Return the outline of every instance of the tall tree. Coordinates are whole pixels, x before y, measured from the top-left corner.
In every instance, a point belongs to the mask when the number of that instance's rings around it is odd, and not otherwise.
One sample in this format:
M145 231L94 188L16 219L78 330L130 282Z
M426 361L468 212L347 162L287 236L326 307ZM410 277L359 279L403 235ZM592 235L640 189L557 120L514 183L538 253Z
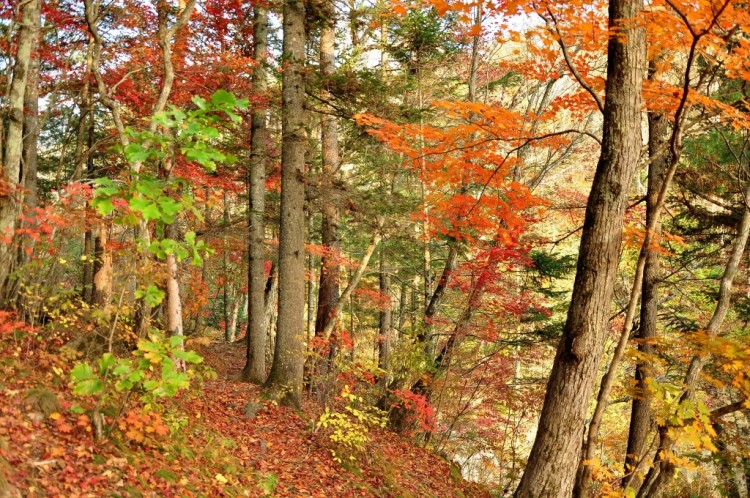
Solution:
M25 96L31 71L32 50L38 33L40 10L40 0L29 0L21 4L16 53L13 65L13 72L8 100L8 127L3 146L4 156L2 173L3 191L0 201L0 233L4 236L13 235L21 204L17 189L21 180L21 166L23 151L24 110ZM5 290L14 259L10 244L3 242L0 246L0 289Z
M611 0L609 6L610 37L608 43L606 99L603 109L603 136L601 153L587 205L574 286L567 318L549 379L537 434L527 465L515 496L526 498L569 497L573 490L577 466L571 463L579 460L587 410L603 349L619 257L624 212L627 202L628 189L637 166L641 145L641 93L645 68L645 34L637 19L644 3L639 0Z
M295 407L301 407L306 330L304 318L305 298L305 231L304 208L305 197L304 174L306 140L304 112L305 13L303 0L286 0L283 7L282 96L282 133L281 188L279 245L279 294L277 328L274 359L267 383L272 397L276 398L283 404Z
M250 208L249 216L248 277L248 320L246 337L247 353L247 362L242 374L243 379L256 383L264 383L266 374L265 356L267 328L264 318L265 312L265 253L264 246L265 226L264 222L267 145L267 109L263 106L255 106L251 119L251 144L249 172ZM253 92L262 96L267 90L266 61L268 46L268 13L265 6L257 4L253 7L253 54L256 64L253 70Z
M623 483L624 487L630 485L637 490L641 480L637 471L630 474L637 467L647 448L647 438L652 426L651 403L648 386L653 367L648 359L639 361L636 367L635 377L637 390L632 403L629 431L625 462L627 471L625 475L631 475ZM671 133L668 119L662 112L648 111L648 124L649 136L648 140L649 164L646 204L646 219L648 224L654 214L664 179L672 160L668 150L668 144ZM657 335L660 275L659 252L656 247L648 247L645 264L641 295L640 322L637 335L639 352L648 357L654 353L653 341ZM656 220L656 233L660 232L661 224ZM650 75L655 74L650 65ZM658 234L654 240L658 243Z
M322 161L321 194L322 217L321 236L324 251L321 261L320 281L318 297L318 304L315 323L315 335L320 337L330 320L339 298L340 284L340 267L339 213L334 193L334 177L339 161L337 118L331 114L321 114L321 149ZM332 83L331 79L335 68L335 8L332 1L327 1L324 8L320 38L320 71L322 79L321 97L322 101L330 101L332 97L329 87Z

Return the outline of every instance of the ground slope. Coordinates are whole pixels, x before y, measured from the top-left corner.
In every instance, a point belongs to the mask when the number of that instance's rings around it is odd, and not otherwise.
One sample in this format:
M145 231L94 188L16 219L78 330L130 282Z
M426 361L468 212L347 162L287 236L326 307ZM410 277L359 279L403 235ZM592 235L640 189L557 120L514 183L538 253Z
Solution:
M175 496L212 496L417 497L486 497L487 491L461 480L456 469L440 458L387 431L373 429L367 452L345 469L331 455L332 443L325 435L310 430L320 408L308 402L301 413L266 403L253 419L243 417L246 401L260 398L259 388L235 380L243 363L243 345L213 343L198 350L218 374L216 379L205 381L200 390L178 396L163 413L163 422L172 429L162 437L145 425L143 442L128 441L124 434L130 427L115 431L104 441L94 441L89 417L71 412L74 399L67 382L72 360L56 352L7 340L0 342L0 498L28 496ZM118 420L141 425L142 421L122 412Z

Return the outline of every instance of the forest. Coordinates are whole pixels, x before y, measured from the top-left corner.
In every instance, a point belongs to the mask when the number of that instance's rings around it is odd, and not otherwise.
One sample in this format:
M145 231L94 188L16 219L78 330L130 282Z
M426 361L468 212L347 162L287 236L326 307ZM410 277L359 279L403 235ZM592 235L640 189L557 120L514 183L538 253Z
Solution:
M0 497L281 497L750 498L750 11L745 0L5 0L0 9Z

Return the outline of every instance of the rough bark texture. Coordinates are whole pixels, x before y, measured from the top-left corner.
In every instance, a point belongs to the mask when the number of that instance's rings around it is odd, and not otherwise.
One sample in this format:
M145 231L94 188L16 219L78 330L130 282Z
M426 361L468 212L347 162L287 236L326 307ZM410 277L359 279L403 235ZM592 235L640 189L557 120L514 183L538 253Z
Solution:
M301 406L305 345L305 322L304 317L305 297L304 202L305 198L304 175L305 150L307 141L304 126L304 105L305 9L302 0L288 0L283 4L283 29L282 122L281 195L279 246L279 308L274 359L267 383L271 395L283 404L297 408Z
M387 372L390 367L390 361L393 329L392 324L391 296L390 287L390 273L385 256L384 250L381 250L380 259L380 273L379 277L380 291L381 295L388 300L382 307L379 312L379 329L378 352L378 364L379 368Z
M2 170L2 180L4 184L0 198L0 234L4 235L13 233L20 208L19 198L16 189L21 179L21 165L23 149L24 104L30 70L32 50L37 35L40 12L40 0L30 0L22 4L20 24L17 37L17 46L8 101L8 126L4 146L4 158ZM10 244L0 244L0 286L4 287L11 271L14 258Z
M32 57L29 68L29 75L24 100L23 149L21 175L20 180L25 190L24 205L35 208L38 204L37 176L38 162L39 111L39 57L38 52L39 37L34 35ZM39 33L40 27L40 16L36 16L35 32Z
M602 150L587 206L574 286L569 311L548 384L537 434L525 471L515 496L525 498L570 497L574 486L588 406L602 353L618 263L624 212L627 202L627 189L637 166L641 143L640 125L642 80L645 70L645 39L643 29L633 22L642 8L642 1L611 0L609 10L609 26L620 28L620 34L609 39L606 91L604 113Z
M108 235L108 231L107 227L102 226L98 228L95 240L94 257L94 285L92 297L92 302L95 306L102 307L106 307L110 304L112 293L112 282L113 272L111 251L106 249Z
M625 461L627 472L634 470L646 452L648 435L651 429L652 419L650 407L650 397L646 388L648 380L652 376L651 365L643 361L637 364L635 376L637 391L632 404L627 448ZM660 279L659 254L654 249L648 248L644 272L641 297L640 324L637 337L639 352L648 355L654 354L652 342L657 335L657 312L659 300L658 296ZM647 225L653 215L665 175L671 163L670 154L657 155L667 146L670 134L670 129L667 117L650 112L648 116L649 134L649 153L650 159L646 204ZM643 479L635 472L630 478L626 479L627 486L637 490ZM660 225L657 220L656 233L660 232Z
M330 320L339 299L340 285L340 267L339 213L337 204L333 198L334 188L333 179L339 163L337 120L335 116L323 114L321 118L321 142L322 164L321 191L322 216L321 237L325 251L322 255L317 310L315 324L315 335L320 337ZM334 62L335 58L334 45L335 38L334 27L335 22L333 4L327 1L324 24L321 29L320 46L320 70L323 81L320 97L325 101L330 101L332 97L328 89L329 80L334 71Z
M264 238L265 234L265 201L267 122L267 110L263 107L255 107L251 119L251 142L249 182L250 208L249 218L248 277L248 319L246 336L247 352L247 362L242 374L244 380L260 384L265 381L266 371L265 357L267 326L264 322L265 310L265 293L266 281L264 264L265 260ZM266 60L268 47L268 13L265 7L255 4L253 15L253 55L257 63L253 71L253 89L256 94L264 95L267 90Z

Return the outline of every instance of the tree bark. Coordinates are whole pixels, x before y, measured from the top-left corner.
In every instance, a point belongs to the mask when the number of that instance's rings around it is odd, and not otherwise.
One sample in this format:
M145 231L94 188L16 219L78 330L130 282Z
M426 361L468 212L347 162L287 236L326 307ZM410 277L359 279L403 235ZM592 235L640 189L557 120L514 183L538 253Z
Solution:
M107 249L108 231L108 227L102 225L97 229L97 233L95 237L94 258L94 286L92 296L92 304L98 307L105 308L109 306L111 301L113 272L111 251Z
M322 161L321 194L322 216L321 237L324 250L321 260L321 264L317 311L315 323L315 336L321 336L332 316L339 299L340 285L340 251L339 228L339 211L334 195L334 186L333 179L339 163L337 120L335 116L324 113L321 117L321 147ZM321 29L320 42L320 71L323 82L321 90L321 98L325 101L330 101L332 97L328 87L335 68L335 24L334 7L331 1L325 3L324 21Z
M175 253L170 253L166 255L167 277L166 289L167 307L167 329L170 336L184 336L182 308L181 303L179 283L179 266ZM177 240L177 227L176 222L167 225L166 233L168 237L174 240Z
M3 191L0 197L0 236L12 236L15 230L17 217L20 211L21 199L17 190L21 177L21 165L23 150L24 107L26 90L28 85L33 48L38 31L40 12L40 0L28 0L22 4L20 24L17 39L17 46L8 101L8 126L4 146L4 158L2 170ZM0 287L5 288L15 259L11 243L0 243Z
M390 360L392 344L392 336L393 332L392 319L390 281L390 269L387 263L384 249L381 247L380 260L380 269L379 284L381 297L386 298L388 302L381 304L379 315L378 361L378 367L387 373L390 368Z
M570 498L575 482L577 465L570 463L579 461L588 405L602 354L619 257L624 212L627 202L628 189L637 166L641 143L641 90L645 67L645 37L643 28L637 25L636 19L643 5L641 0L611 0L609 8L609 28L618 28L618 34L609 38L602 149L587 206L573 292L566 322L550 376L536 438L525 471L515 495L519 498Z
M274 360L267 382L271 397L285 405L297 408L301 407L304 357L306 347L304 314L305 300L305 255L304 240L305 236L304 203L305 199L304 164L306 142L304 110L305 6L301 0L287 0L283 6L283 43L282 58L284 65L282 76L282 141L280 226L279 241L279 306Z
M625 464L626 474L636 469L641 459L645 457L648 435L651 429L652 419L650 406L651 398L647 387L649 380L653 375L652 366L649 361L639 361L635 371L636 391L632 404ZM641 297L640 324L637 336L639 352L647 356L654 354L653 340L657 335L660 274L659 253L650 246L646 256ZM662 184L671 162L670 154L657 155L667 146L670 136L668 119L662 114L648 113L649 138L648 148L650 159L646 203L646 213L647 225L654 214ZM636 490L640 487L643 478L634 472L622 482L624 488L630 487ZM661 226L657 219L654 239L658 241Z
M250 196L248 263L248 320L246 336L247 346L247 362L242 374L242 379L259 384L265 382L266 370L266 342L268 325L264 323L265 311L265 289L266 285L264 240L265 234L265 191L267 147L267 111L265 107L255 107L251 119L251 142L249 182ZM253 73L253 92L259 95L265 94L267 90L266 61L268 46L268 10L260 4L255 4L253 15L253 52L256 63Z
M39 76L40 66L38 50L40 26L40 16L36 16L36 25L35 30L36 34L33 39L33 50L29 68L29 75L24 96L23 149L21 175L20 180L25 190L24 204L29 207L36 207L38 203L37 174L38 164L39 109Z

